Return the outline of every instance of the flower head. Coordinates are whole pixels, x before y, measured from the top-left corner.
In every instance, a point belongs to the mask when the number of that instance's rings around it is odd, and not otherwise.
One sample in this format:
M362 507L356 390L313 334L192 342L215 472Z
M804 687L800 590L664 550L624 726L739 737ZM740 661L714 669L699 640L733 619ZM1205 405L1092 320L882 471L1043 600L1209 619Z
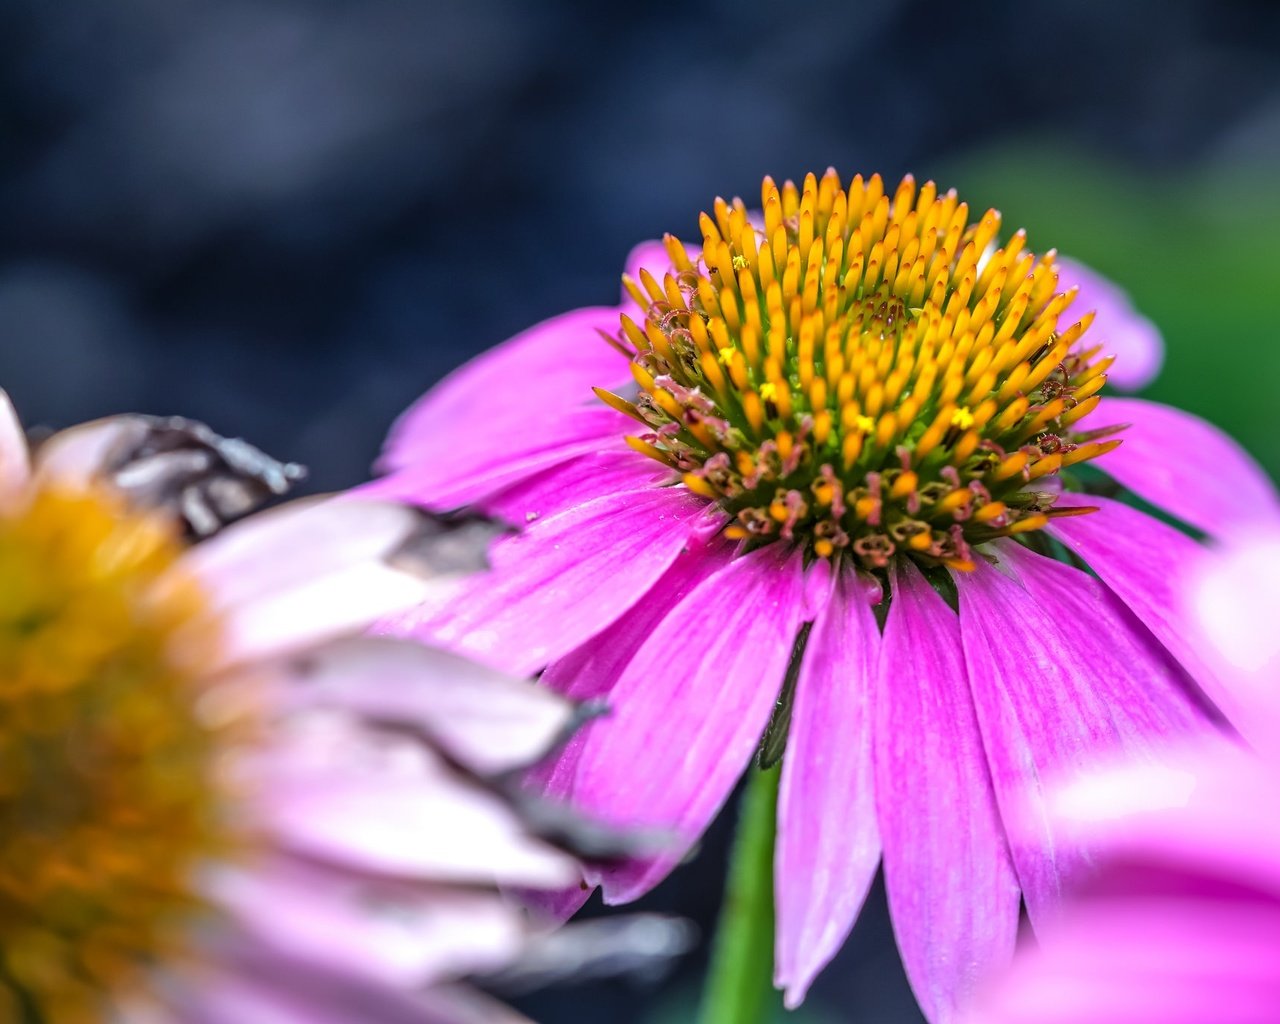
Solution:
M446 379L396 426L374 491L440 509L473 504L526 528L494 548L491 579L449 604L398 617L387 625L444 644L577 697L606 697L613 714L589 727L541 777L548 790L617 822L672 826L693 842L754 756L783 757L776 864L778 981L794 1005L846 937L880 861L909 979L930 1019L950 1019L984 965L1011 955L1021 898L1034 926L1056 915L1062 886L1088 858L1087 850L1045 816L1035 834L1007 834L1001 816L1030 789L1116 749L1141 754L1216 717L1202 692L1231 711L1228 696L1175 624L1171 569L1199 549L1184 532L1089 490L1075 468L1085 463L1210 535L1277 500L1269 481L1236 446L1204 422L1152 403L1101 397L1111 358L1074 289L1062 291L1053 254L1034 255L1020 232L998 247L999 215L973 217L955 195L905 181L890 195L876 176L845 186L831 173L780 188L765 180L762 214L720 200L701 220L700 250L670 238L634 253L622 307L579 310L536 327ZM676 862L669 857L589 871L611 901L627 901L656 883Z
M468 975L507 967L523 950L532 925L498 894L499 884L556 889L577 879L577 864L559 844L544 841L498 779L533 762L562 739L578 712L562 697L418 645L349 637L376 618L419 604L452 572L477 567L494 528L474 521L443 522L391 504L353 501L303 501L220 528L256 494L277 489L296 471L187 422L118 417L52 436L37 450L34 469L6 398L0 406L0 1018L55 1021L487 1020L477 996L454 984Z
M1039 938L1039 948L1023 950L1006 978L984 995L972 1019L992 1024L1089 1020L1105 1024L1188 1024L1209 1020L1232 1024L1260 1024L1274 1020L1280 995L1280 816L1270 812L1280 780L1280 641L1275 628L1275 552L1280 549L1280 529L1274 524L1201 560L1184 575L1195 613L1187 620L1207 659L1229 667L1227 679L1239 687L1255 716L1253 749L1221 740L1187 751L1176 765L1122 766L1066 787L1053 802L1056 815L1096 837L1097 870L1076 887L1068 914ZM1233 609L1263 629L1245 631L1226 613Z

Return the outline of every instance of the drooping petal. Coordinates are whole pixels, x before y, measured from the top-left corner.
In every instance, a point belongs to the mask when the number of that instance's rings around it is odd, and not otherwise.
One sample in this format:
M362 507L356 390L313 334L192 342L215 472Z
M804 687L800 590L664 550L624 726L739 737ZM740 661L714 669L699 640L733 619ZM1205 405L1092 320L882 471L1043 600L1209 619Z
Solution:
M1081 291L1072 309L1096 311L1096 319L1087 334L1087 346L1101 342L1105 354L1115 356L1116 360L1108 374L1109 383L1126 390L1139 390L1157 376L1163 363L1164 345L1160 332L1153 323L1134 308L1127 294L1113 283L1076 261L1060 257L1056 262L1059 276L1058 290L1063 291L1076 286Z
M574 803L614 824L673 830L677 840L668 856L588 873L588 881L603 883L607 902L626 902L642 894L664 877L722 806L751 757L766 726L784 675L803 609L804 583L799 556L784 556L773 545L735 559L692 589L652 632L610 691L611 716L587 726L573 788Z
M870 605L879 593L850 570L838 573L829 601L817 617L810 633L798 682L780 786L775 884L777 923L776 984L786 989L786 1004L793 1008L802 1001L812 980L842 946L862 906L881 858L872 770L873 698L881 637Z
M648 489L605 496L534 523L526 532L495 544L492 552L493 572L477 578L457 603L418 623L399 622L396 629L447 647L517 675L527 675L567 653L610 624L637 601L666 570L705 519L705 501L678 489Z
M1104 398L1089 418L1089 424L1130 424L1129 428L1117 436L1124 442L1098 460L1097 465L1128 489L1186 523L1212 535L1221 535L1235 526L1280 515L1280 497L1265 472L1234 440L1206 421L1175 408L1138 399Z
M894 572L892 599L882 641L876 702L874 781L889 906L906 973L926 1017L934 1024L955 1020L983 972L1008 961L1014 949L1020 895L997 809L963 661L958 618L916 569L909 564Z
M1208 665L1189 638L1189 632L1179 615L1183 572L1199 558L1202 547L1181 532L1127 505L1096 495L1063 494L1056 503L1062 507L1087 505L1100 507L1097 513L1053 519L1047 531L1080 556L1186 670L1206 695L1238 728L1247 731L1250 723L1242 721L1237 700Z
M30 465L28 447L25 435L8 395L0 389L0 509L8 509L18 502L28 485L30 476Z
M376 721L400 722L419 730L471 771L492 775L525 767L540 759L568 733L577 716L576 705L548 689L503 674L447 652L385 638L367 637L339 641L294 659L291 684L284 695L292 707L335 706Z
M1180 700L1163 677L1170 668L1162 651L1144 648L1105 607L1088 575L1031 554L1024 559L1012 551L1019 571L1057 599L1043 604L1018 582L980 560L974 572L954 574L958 592L962 641L975 707L1013 858L1031 922L1038 927L1058 912L1064 890L1083 874L1090 860L1086 841L1049 815L1045 790L1064 783L1102 758L1113 758L1122 750L1133 756L1148 756L1171 736L1193 729L1197 715L1186 694ZM1149 687L1165 700L1155 701Z
M455 371L409 410L394 425L382 458L381 469L389 471L408 466L420 467L447 458L450 449L461 446L475 459L491 447L494 455L552 427L567 411L596 404L592 386L611 387L629 378L625 356L601 339L598 330L613 334L620 328L616 307L590 307L569 312L538 324Z

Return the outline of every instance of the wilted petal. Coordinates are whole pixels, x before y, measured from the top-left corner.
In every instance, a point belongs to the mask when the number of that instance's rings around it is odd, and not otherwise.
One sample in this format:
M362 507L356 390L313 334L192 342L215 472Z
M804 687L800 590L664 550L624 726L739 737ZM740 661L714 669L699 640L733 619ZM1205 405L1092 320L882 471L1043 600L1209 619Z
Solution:
M881 640L870 602L876 595L854 572L838 572L830 600L819 614L810 633L797 686L780 787L775 882L777 941L775 984L785 987L788 1006L798 1005L813 979L842 946L864 901L880 860L872 765L873 696Z
M377 721L402 722L421 731L470 770L485 774L495 774L527 766L544 756L568 734L579 713L574 704L546 688L498 672L447 652L385 638L370 637L340 641L300 656L292 662L293 681L289 696L294 707L335 706Z
M494 891L480 888L411 885L330 870L320 865L278 858L247 870L222 870L210 882L210 891L257 939L324 969L360 975L396 987L416 986L502 966L520 951L525 930L519 911Z
M574 883L578 872L570 859L527 835L524 825L504 803L475 786L418 778L341 778L336 771L327 778L317 771L312 777L268 780L270 806L264 823L289 849L308 855L324 857L356 868L452 881L557 888Z
M997 810L962 656L958 618L910 563L893 573L893 597L884 631L875 701L877 712L874 774L889 907L908 979L927 1018L934 1024L954 1020L983 972L1002 965L1013 955L1020 895Z
M1212 535L1220 535L1236 526L1280 515L1280 499L1265 472L1233 439L1206 421L1175 408L1138 399L1104 398L1090 417L1090 423L1129 424L1129 428L1118 435L1123 444L1099 459L1097 466L1134 493L1186 523Z

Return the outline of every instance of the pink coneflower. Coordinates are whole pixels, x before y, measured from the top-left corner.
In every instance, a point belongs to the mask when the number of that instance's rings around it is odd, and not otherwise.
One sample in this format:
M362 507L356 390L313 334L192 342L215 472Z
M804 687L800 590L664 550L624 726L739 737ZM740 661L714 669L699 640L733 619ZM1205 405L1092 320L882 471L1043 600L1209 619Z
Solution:
M1062 884L1086 854L1046 822L1038 835L1010 842L1000 812L1038 779L1116 748L1137 752L1210 720L1189 676L1216 700L1220 689L1168 618L1170 569L1198 547L1190 537L1113 499L1084 493L1074 468L1090 462L1136 493L1210 534L1243 509L1274 505L1272 486L1241 450L1206 423L1161 405L1100 397L1111 358L1087 331L1093 316L1067 317L1077 293L1059 291L1054 255L1027 252L1022 232L997 249L998 213L971 222L966 204L908 178L889 196L877 175L844 188L831 171L798 187L764 182L762 215L720 200L702 219L700 252L671 237L634 255L624 306L578 310L535 327L454 374L402 419L389 442L378 491L435 508L475 505L525 527L494 550L495 571L483 586L390 624L580 697L606 697L613 715L589 727L544 778L548 789L615 822L675 827L690 844L712 819L757 751L772 761L786 743L778 811L776 980L793 1006L845 939L881 861L905 970L928 1017L948 1020L984 965L1010 956L1022 899L1034 925L1053 916ZM590 871L609 902L630 901L666 875L675 858Z
M1024 950L1007 978L987 995L973 1019L988 1024L1052 1024L1085 1021L1103 1024L1274 1024L1280 1011L1280 814L1276 814L1276 794L1280 786L1280 586L1280 523L1245 543L1235 543L1196 574L1191 635L1202 640L1205 660L1218 664L1251 710L1256 740L1252 751L1221 741L1188 753L1175 767L1126 767L1067 786L1056 800L1056 812L1070 827L1095 833L1100 862L1096 874L1081 885L1064 920L1041 936L1039 948Z
M281 489L289 468L190 423L121 416L54 435L37 450L33 467L8 400L0 398L0 1019L78 1022L457 1022L513 1020L457 981L506 966L521 953L531 926L499 894L498 885L561 888L578 878L574 860L532 833L493 778L528 766L562 737L576 710L562 697L415 644L354 637L368 622L424 600L440 574L477 561L493 531L474 523L444 524L398 505L362 501L304 501L246 519L191 547L182 532L209 534L259 492Z

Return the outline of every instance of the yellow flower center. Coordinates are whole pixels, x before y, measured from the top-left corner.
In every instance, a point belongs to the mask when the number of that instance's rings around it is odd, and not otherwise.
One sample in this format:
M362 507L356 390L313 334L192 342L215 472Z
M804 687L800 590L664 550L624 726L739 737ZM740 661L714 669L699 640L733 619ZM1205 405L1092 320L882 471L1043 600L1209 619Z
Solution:
M1039 257L1024 250L1025 233L994 249L1000 218L994 209L972 224L966 203L906 177L891 198L877 176L854 179L847 190L831 170L820 181L809 174L802 188L763 181L763 224L752 220L741 200L715 202L714 215L701 215L702 253L695 261L675 236L664 239L674 271L659 282L646 271L626 285L647 314L640 325L623 315L621 334L640 393L636 401L598 390L601 399L644 422L650 431L628 439L634 448L680 471L685 487L719 504L729 516L726 535L758 544L781 540L805 545L819 558L845 552L864 568L880 569L898 554L928 565L972 568L971 546L996 537L1038 530L1054 515L1083 511L1053 508L1053 496L1034 482L1112 449L1119 441L1099 441L1109 430L1080 435L1073 426L1096 406L1110 360L1079 344L1093 314L1059 325L1076 292L1058 293L1053 251Z
M193 886L192 871L203 859L228 848L230 831L219 821L222 798L214 772L223 730L201 720L194 684L202 651L190 648L202 636L215 640L199 591L193 586L167 587L163 602L156 600L156 582L173 568L182 548L168 520L130 511L113 494L37 491L26 508L0 523L0 1020L99 1021L104 993L129 992L159 960L184 956L182 933L203 908ZM175 657L174 637L183 629L183 659Z

